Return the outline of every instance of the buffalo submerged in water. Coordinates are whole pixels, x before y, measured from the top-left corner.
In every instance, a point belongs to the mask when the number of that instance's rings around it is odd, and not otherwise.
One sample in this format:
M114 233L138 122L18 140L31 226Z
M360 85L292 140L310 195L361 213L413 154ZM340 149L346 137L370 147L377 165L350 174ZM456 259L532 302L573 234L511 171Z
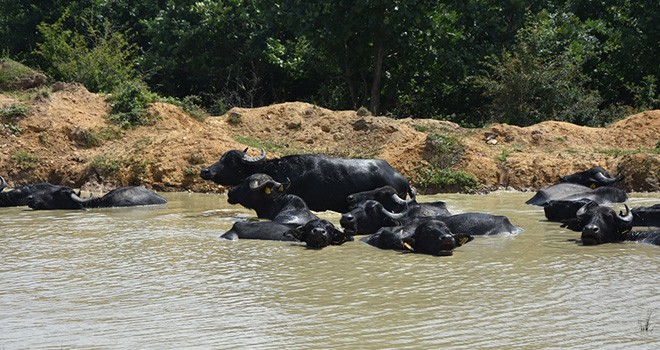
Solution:
M318 211L331 210L343 213L348 211L348 205L345 199L351 194L389 185L395 188L399 196L404 197L413 193L406 178L393 169L385 160L375 159L351 159L337 158L314 154L291 155L267 160L263 148L260 156L250 158L245 151L233 150L225 152L219 161L208 167L201 170L201 177L206 180L211 180L223 186L237 186L246 178L256 173L263 173L268 175L278 182L288 184L287 192L301 197L311 210Z

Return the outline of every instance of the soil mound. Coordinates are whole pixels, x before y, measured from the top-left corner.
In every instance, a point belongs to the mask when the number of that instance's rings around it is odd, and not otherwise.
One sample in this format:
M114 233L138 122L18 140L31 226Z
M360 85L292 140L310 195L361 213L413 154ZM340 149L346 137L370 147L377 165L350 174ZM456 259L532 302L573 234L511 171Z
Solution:
M0 109L16 104L28 105L27 117L0 121L0 167L10 186L45 181L93 191L104 191L121 185L140 184L160 190L224 191L222 187L200 178L198 171L214 162L227 150L263 145L268 151L268 157L297 153L320 153L341 157L372 157L384 159L414 183L422 169L430 166L433 158L427 148L428 134L441 133L457 139L464 149L454 168L475 175L482 191L504 187L522 190L539 188L556 182L558 177L599 165L611 172L625 174L624 187L630 191L660 191L660 157L658 150L660 139L660 110L649 111L627 117L604 128L592 128L551 121L527 127L496 124L480 129L468 129L449 122L424 119L394 119L364 115L355 111L333 111L307 103L293 102L251 109L235 108L224 115L198 121L171 104L155 103L149 109L156 122L130 130L120 130L106 119L109 108L104 95L90 93L82 85L58 83L47 90L35 90L29 98L0 93ZM251 153L258 154L259 150L251 148Z

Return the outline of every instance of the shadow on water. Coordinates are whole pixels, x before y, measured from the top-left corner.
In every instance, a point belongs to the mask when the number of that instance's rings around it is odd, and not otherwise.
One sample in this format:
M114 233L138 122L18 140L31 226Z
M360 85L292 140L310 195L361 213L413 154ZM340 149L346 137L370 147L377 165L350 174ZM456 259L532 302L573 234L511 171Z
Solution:
M0 348L90 347L95 348L340 348L385 349L518 347L523 348L655 348L660 340L660 331L640 332L639 321L649 316L650 328L660 323L660 290L657 285L660 248L643 244L626 243L584 247L570 241L580 236L544 219L543 208L524 205L531 193L498 192L483 196L452 194L420 197L420 201L445 200L453 213L476 211L507 216L526 231L514 236L479 237L457 250L450 258L377 250L358 240L318 251L306 249L299 243L258 241L227 241L217 238L237 220L247 220L254 216L250 210L227 204L225 195L163 193L170 203L164 208L102 209L97 210L37 212L20 208L0 208L3 221L0 243L0 312ZM631 194L630 206L659 203L659 194ZM338 224L338 213L324 212L319 215Z

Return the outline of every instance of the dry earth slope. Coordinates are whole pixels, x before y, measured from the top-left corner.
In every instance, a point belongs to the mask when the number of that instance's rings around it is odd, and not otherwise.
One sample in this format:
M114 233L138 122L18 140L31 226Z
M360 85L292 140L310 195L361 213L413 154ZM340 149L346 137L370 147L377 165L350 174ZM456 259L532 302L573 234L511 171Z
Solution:
M553 183L560 176L600 165L612 172L625 174L624 187L630 191L660 191L660 161L660 110L649 111L627 117L605 128L592 128L551 121L527 127L496 124L480 129L466 129L449 122L424 119L392 119L359 114L355 111L334 111L305 103L293 102L252 109L234 108L226 114L201 121L194 119L172 104L154 103L148 112L157 119L154 124L121 131L105 120L109 109L104 95L90 93L81 85L56 83L48 93L35 93L28 99L0 94L0 109L19 103L29 106L27 117L9 121L21 129L20 134L0 127L0 173L14 186L35 182L46 181L94 191L104 191L120 185L138 184L164 191L184 190L220 192L225 189L198 177L200 169L214 162L227 150L262 144L269 152L269 156L306 152L346 157L374 157L384 159L414 182L432 158L426 143L428 133L440 133L456 138L465 149L455 169L475 175L481 191L506 187L522 190L538 188Z

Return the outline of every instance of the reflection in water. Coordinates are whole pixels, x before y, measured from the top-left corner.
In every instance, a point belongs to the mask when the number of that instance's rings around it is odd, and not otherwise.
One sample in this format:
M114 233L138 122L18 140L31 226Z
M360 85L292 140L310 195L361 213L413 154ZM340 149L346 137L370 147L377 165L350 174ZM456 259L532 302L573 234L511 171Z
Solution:
M225 196L181 193L163 195L170 201L166 209L145 208L39 212L18 208L0 208L3 221L0 243L0 313L0 347L4 349L25 348L146 348L359 348L363 349L443 347L460 348L510 347L533 348L655 348L660 340L660 291L657 285L660 247L628 242L583 248L571 241L580 235L544 221L542 208L524 205L529 193L500 192L482 196L452 194L422 197L422 201L446 200L452 213L476 211L505 215L527 231L516 236L480 237L455 251L450 258L379 250L357 241L316 251L291 242L243 241L234 242L217 239L236 221L253 217L252 211L227 204ZM629 206L641 206L660 202L658 194L632 194ZM651 332L641 332L638 323L652 310ZM339 214L325 211L319 215L338 224Z

